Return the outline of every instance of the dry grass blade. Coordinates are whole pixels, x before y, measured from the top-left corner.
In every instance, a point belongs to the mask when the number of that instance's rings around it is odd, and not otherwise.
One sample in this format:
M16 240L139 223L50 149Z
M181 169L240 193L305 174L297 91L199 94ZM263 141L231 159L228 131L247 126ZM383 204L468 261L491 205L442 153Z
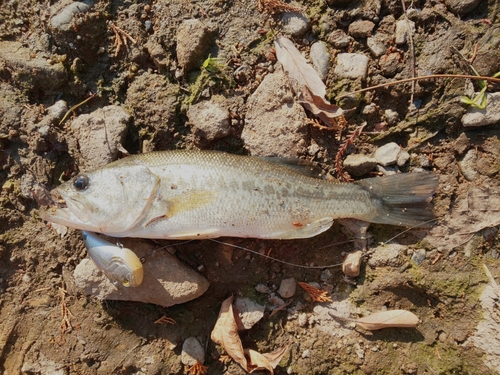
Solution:
M313 301L318 302L332 302L332 301L331 297L326 294L329 294L325 291L319 289L307 283L299 282L297 283L309 294Z

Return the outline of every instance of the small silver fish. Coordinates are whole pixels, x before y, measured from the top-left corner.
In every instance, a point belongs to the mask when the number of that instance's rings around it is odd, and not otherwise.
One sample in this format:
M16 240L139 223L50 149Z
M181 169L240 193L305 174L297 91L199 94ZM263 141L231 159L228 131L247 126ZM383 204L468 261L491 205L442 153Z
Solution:
M116 237L129 237L179 239L199 239L225 236L276 239L287 239L312 237L329 229L336 218L352 218L368 222L406 226L419 225L434 217L430 202L437 185L437 176L430 172L409 173L362 180L355 183L332 182L310 177L289 166L264 158L234 155L213 151L177 151L154 152L130 156L89 172L82 173L50 192L58 205L39 211L42 219L78 229L102 233Z
M115 245L105 240L90 232L82 231L85 245L90 256L99 269L114 283L120 283L126 287L135 287L140 285L143 280L143 266L140 260L134 252L129 249Z

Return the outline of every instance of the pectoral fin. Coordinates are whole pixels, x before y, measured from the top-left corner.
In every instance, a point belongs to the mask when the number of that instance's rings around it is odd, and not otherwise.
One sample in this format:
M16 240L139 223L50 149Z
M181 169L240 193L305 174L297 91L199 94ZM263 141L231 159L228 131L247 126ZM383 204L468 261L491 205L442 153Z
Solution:
M216 191L205 190L207 191L188 191L172 197L167 200L159 201L155 201L148 216L145 221L145 228L151 224L160 220L167 220L179 214L204 207L204 206L213 202L216 198Z
M304 225L300 223L296 222L292 223L293 227L292 229L280 232L275 232L260 238L273 238L286 239L309 238L315 236L327 230L332 226L333 222L333 217L325 217Z

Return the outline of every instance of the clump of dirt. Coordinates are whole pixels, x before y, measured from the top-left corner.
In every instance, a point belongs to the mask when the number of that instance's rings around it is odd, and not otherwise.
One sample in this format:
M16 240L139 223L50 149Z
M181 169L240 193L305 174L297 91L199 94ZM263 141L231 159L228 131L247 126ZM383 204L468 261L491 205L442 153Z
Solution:
M405 7L398 1L304 1L298 5L303 12L274 0L238 1L211 1L77 2L62 0L48 6L46 2L10 2L3 5L0 31L0 372L7 374L182 374L188 371L181 362L182 342L195 336L205 349L208 374L245 374L238 365L224 357L224 350L209 339L222 301L232 294L247 297L268 308L263 319L240 337L244 347L267 353L294 342L276 370L276 374L372 374L499 373L497 356L500 351L494 332L500 332L494 310L498 294L499 260L498 211L500 164L499 122L486 127L463 128L461 120L467 109L459 99L479 89L464 80L445 78L386 86L342 99L347 125L341 133L332 132L303 109L291 90L265 90L270 97L250 99L261 83L284 75L273 51L273 37L284 32L312 62L311 44L325 42L329 69L325 79L329 99L356 89L419 75L442 73L470 74L471 64L482 74L496 74L498 61L491 62L498 53L498 18L495 4L447 0L443 3L417 1ZM410 157L399 164L379 165L365 176L432 169L440 178L434 201L438 222L433 229L410 229L377 225L369 227L369 249L377 249L377 262L364 262L357 279L345 279L340 266L344 253L355 249L339 222L323 234L304 240L221 239L224 243L193 241L182 244L160 241L153 246L168 245L184 264L200 272L212 285L199 299L165 309L155 305L122 301L99 301L74 285L73 270L86 255L79 231L58 234L38 217L39 202L50 200L45 190L75 176L84 164L78 137L71 125L80 114L93 116L101 107L119 106L130 115L117 151L121 154L170 149L212 149L243 154L265 145L262 155L284 155L291 149L296 157L320 163L327 179L335 175L337 151L350 132L367 122L362 134L344 147L345 153L372 155L383 144L395 141ZM355 318L386 309L407 309L422 320L418 327L368 332L331 316ZM200 101L210 103L226 98L227 120L222 137L200 139L196 125L188 122L187 108ZM317 303L299 289L279 310L272 311L280 281L293 277L297 281L314 283L332 296L332 302ZM335 73L339 53L367 56L366 77L349 78ZM278 115L265 118L262 109L268 103L279 103L280 114L294 107L294 119L284 115L281 129ZM204 25L195 33L177 33L195 18ZM382 250L385 241L401 244L397 253ZM286 148L279 134L288 128ZM186 45L197 49L191 62ZM278 129L263 125L270 118ZM247 108L248 103L260 103L261 108ZM265 285L267 293L255 290L257 285ZM285 126L298 119L298 127Z

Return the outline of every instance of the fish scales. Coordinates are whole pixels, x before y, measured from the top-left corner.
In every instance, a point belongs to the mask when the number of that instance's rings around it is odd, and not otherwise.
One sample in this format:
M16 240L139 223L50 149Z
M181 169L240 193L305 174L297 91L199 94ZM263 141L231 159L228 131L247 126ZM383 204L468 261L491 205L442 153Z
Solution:
M371 222L401 225L417 225L433 217L429 202L438 181L434 174L426 172L367 179L357 183L331 182L307 176L288 166L263 158L233 155L214 151L161 151L130 156L93 171L82 174L55 189L52 195L65 201L66 206L48 208L41 213L44 219L79 229L99 232L119 237L168 238L177 239L210 238L225 236L284 239L311 237L328 229L336 218L351 218Z

